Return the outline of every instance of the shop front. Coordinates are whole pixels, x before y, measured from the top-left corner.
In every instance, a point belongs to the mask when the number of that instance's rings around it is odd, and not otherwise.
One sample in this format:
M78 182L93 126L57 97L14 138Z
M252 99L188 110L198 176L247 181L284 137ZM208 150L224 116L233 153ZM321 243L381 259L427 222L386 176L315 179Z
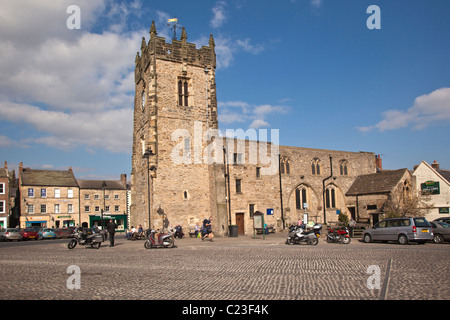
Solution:
M20 226L21 228L40 227L44 228L48 227L49 217L47 216L36 216L30 217L26 216L22 216L21 218L20 216Z
M7 217L0 217L0 228L4 228L8 227L7 221Z
M127 215L125 214L111 214L107 213L109 214L103 214L103 224L102 223L102 218L101 214L91 215L89 217L89 227L92 228L96 226L100 229L102 229L102 225L106 228L106 225L110 222L108 221L112 219L117 225L116 233L117 232L124 232L127 230L128 226L127 219Z
M54 222L55 228L63 228L74 227L76 226L75 219L75 218L70 215L57 215L51 218L55 221Z

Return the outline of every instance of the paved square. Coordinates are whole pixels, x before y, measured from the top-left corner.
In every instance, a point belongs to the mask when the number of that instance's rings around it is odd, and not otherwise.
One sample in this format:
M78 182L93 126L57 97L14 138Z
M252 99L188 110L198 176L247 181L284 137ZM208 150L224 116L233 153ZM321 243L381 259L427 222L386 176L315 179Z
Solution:
M215 238L213 242L192 238L176 240L177 247L172 249L145 249L143 240L129 241L120 236L116 237L116 246L111 249L106 241L99 250L77 246L74 250L67 249L68 240L50 240L26 242L0 242L0 292L2 299L52 299L75 300L79 299L212 300L241 300L256 299L273 300L387 299L414 300L431 299L450 300L450 284L448 278L450 270L450 244L428 244L421 245L413 244L405 246L381 243L365 244L355 239L348 245L326 243L323 235L317 246L284 244L286 232L255 238L244 236L233 238ZM72 265L78 266L80 270L81 289L68 290L67 281L72 274L67 272L67 268ZM366 283L376 284L377 267L379 271L378 288L370 289Z

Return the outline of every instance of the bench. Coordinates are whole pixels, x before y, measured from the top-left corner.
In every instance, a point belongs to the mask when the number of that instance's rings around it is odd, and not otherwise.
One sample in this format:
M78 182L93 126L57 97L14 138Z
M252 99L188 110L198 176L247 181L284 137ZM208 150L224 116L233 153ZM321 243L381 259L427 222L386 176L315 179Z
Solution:
M268 230L268 233L275 233L275 229L273 225L269 225L267 226ZM256 232L256 234L263 234L264 228L255 228Z

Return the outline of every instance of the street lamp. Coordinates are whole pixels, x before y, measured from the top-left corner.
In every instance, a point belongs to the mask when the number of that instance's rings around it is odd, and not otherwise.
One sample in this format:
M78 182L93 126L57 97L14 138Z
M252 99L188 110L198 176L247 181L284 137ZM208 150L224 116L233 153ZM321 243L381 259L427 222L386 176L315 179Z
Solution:
M148 147L145 151L143 155L143 158L147 158L147 170L148 196L148 212L149 230L151 227L151 223L150 225L151 218L150 211L151 213L150 206L150 170L151 168L153 172L156 169L153 165L150 169L149 163L149 159L151 155L152 156L156 154L152 151L151 147Z
M101 211L101 216L102 232L104 229L104 223L103 218L104 220L103 216L105 208L105 192L106 186L107 186L105 181L104 180L102 184L101 188L102 186L103 196L103 209Z

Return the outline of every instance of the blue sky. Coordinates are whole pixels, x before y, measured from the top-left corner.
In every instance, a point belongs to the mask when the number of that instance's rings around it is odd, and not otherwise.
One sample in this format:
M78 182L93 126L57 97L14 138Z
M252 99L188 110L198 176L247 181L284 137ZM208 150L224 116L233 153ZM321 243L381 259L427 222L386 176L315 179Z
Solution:
M134 94L134 58L144 36L148 42L151 20L155 21L159 35L170 41L171 33L166 24L168 18L178 17L180 25L186 28L189 42L206 46L211 32L216 42L217 65L216 76L220 129L279 129L281 145L352 151L368 151L381 154L384 169L412 168L423 160L431 163L436 159L442 168L450 169L449 129L450 109L450 1L446 0L338 0L250 1L246 0L202 1L98 0L0 0L0 162L7 161L10 168L16 168L21 160L27 168L66 169L71 165L78 179L119 179L121 172L131 176L132 117ZM67 7L76 4L81 9L81 29L67 29ZM381 29L368 29L366 22L373 14L365 12L371 4L380 7Z

